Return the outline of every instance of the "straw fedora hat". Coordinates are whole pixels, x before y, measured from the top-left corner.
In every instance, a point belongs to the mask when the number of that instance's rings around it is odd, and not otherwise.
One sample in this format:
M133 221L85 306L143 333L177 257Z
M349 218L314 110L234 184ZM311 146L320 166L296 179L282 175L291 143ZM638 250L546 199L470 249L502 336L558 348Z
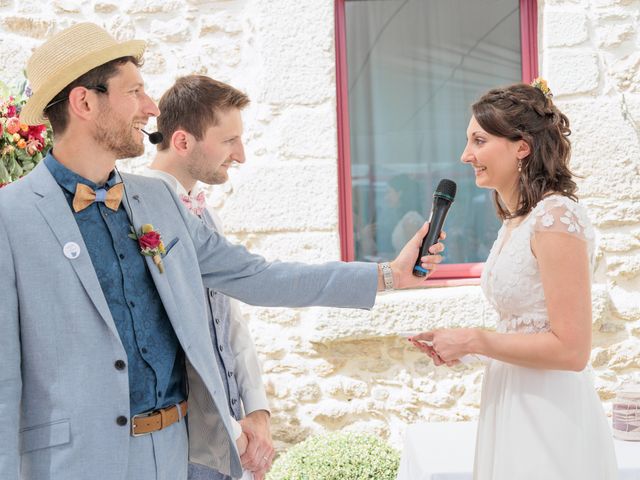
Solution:
M79 23L56 34L35 50L27 64L26 73L33 93L21 111L20 118L22 122L31 125L41 124L45 122L44 109L49 102L70 83L94 68L121 57L131 56L141 59L147 43L138 39L119 43L105 30L93 23Z

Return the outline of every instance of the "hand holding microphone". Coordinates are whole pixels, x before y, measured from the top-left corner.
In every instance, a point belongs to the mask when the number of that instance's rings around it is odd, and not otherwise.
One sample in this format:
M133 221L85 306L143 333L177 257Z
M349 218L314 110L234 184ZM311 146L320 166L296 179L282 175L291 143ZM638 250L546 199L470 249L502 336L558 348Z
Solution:
M439 255L444 249L444 245L438 241L445 238L442 228L449 208L456 194L456 183L450 180L444 179L439 183L435 193L430 221L425 223L409 242L405 246L395 260L387 264L381 264L378 285L378 290L389 290L389 284L395 289L416 287L423 286L425 279L430 272L427 268L433 271L435 265L441 262L443 258ZM386 281L384 271L385 265L389 267L392 273L392 281ZM423 266L422 257L428 257L426 268Z
M445 220L449 209L454 200L457 189L456 183L447 179L442 179L439 183L434 193L432 207L429 222L430 226L427 234L424 238L417 258L413 270L413 274L418 277L425 277L430 272L422 267L422 257L430 255L429 248L437 243L440 237Z

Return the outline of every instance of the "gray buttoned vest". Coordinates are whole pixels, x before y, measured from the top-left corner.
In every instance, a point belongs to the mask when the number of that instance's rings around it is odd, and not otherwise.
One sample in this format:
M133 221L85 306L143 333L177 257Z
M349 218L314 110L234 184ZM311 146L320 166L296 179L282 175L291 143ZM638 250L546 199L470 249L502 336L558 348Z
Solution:
M231 348L230 337L230 302L227 296L219 292L206 288L205 292L207 299L210 331L215 351L217 355L218 367L226 390L226 394L231 414L237 420L242 419L242 410L239 395L239 390L234 369L234 354ZM206 225L213 229L217 229L211 215L204 209L202 218Z

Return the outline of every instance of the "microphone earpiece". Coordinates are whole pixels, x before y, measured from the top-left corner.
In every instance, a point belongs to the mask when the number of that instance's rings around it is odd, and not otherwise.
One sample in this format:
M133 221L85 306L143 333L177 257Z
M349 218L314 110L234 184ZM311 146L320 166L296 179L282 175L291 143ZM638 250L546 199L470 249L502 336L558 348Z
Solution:
M163 141L163 137L162 133L158 132L151 133L151 134L142 129L141 130L142 132L147 135L150 143L154 145L161 143Z

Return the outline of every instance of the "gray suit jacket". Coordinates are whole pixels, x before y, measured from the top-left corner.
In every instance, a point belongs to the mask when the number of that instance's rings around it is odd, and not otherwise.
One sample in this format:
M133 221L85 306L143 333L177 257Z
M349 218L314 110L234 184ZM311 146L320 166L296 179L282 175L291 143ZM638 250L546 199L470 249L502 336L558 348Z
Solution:
M0 430L0 479L82 479L89 472L99 473L102 480L121 480L125 476L130 435L129 426L118 426L116 418L122 415L129 417L129 394L127 372L115 369L114 362L126 355L77 224L61 190L43 163L23 179L0 190ZM231 433L228 410L208 331L203 284L248 303L269 306L304 306L315 305L369 308L373 305L377 284L376 264L334 263L313 266L268 261L228 242L190 214L163 181L132 175L123 175L129 203L123 202L137 231L143 223L151 223L162 235L168 249L164 257L165 273L161 275L149 256L145 258L162 301L186 356L189 385L189 460L241 477L241 465ZM71 241L80 246L80 255L72 259L63 254L63 247ZM215 444L227 454L218 459L211 454L210 445Z

